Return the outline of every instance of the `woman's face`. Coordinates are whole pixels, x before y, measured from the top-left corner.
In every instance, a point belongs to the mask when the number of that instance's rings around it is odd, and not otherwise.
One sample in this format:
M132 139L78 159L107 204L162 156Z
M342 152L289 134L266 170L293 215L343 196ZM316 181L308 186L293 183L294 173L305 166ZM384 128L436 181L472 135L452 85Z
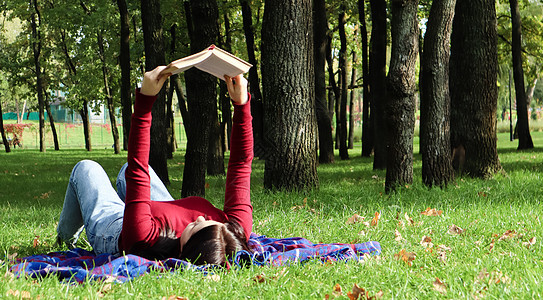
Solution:
M203 216L199 216L194 222L189 223L185 229L184 230L180 238L180 251L182 252L183 247L186 243L195 233L204 228L212 225L216 225L225 226L223 223L212 220L206 220Z

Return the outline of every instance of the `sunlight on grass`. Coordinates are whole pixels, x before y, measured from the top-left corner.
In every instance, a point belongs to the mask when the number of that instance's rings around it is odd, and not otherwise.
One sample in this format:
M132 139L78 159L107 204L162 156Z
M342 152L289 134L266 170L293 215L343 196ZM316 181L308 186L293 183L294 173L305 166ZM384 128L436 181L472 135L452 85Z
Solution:
M420 176L421 160L419 153L415 154L415 182L390 195L384 194L385 171L373 171L371 158L360 158L360 146L350 152L350 160L319 166L320 190L296 193L268 192L262 189L264 162L255 159L252 177L252 198L254 209L254 229L256 233L278 238L300 236L317 243L380 241L383 251L382 256L361 262L325 264L315 261L283 267L249 267L239 270L217 272L219 280L211 280L198 272L189 271L166 274L152 273L124 284L110 286L104 293L105 283L91 283L75 286L60 283L55 277L38 280L7 278L0 283L0 296L8 296L15 291L26 291L33 298L101 298L147 298L154 299L173 296L212 299L237 298L324 298L339 295L333 288L338 283L342 288L341 296L345 298L355 283L373 295L383 290L384 299L397 298L540 298L543 290L539 280L543 275L541 253L542 231L540 198L543 192L541 181L543 169L543 133L535 131L532 135L536 149L516 151L518 141L510 142L508 133L500 133L498 137L499 157L505 172L487 181L462 176L445 189L429 189L422 185ZM42 152L16 149L10 154L0 153L0 238L1 260L7 262L16 252L18 257L66 249L54 245L56 222L61 209L68 177L74 164L81 159L93 159L102 164L113 182L127 154L114 156L111 150L98 150L89 153L81 149ZM169 189L174 197L180 197L184 153L179 152L168 163L172 183ZM222 208L225 177L209 177L206 195L212 203ZM411 266L394 256L402 250L416 254ZM444 211L441 216L425 216L420 213L429 207ZM433 287L437 277L442 281L446 292L442 294ZM352 225L346 221L355 214L364 218ZM452 224L464 230L461 234L450 234ZM376 212L381 214L376 226L369 225ZM421 243L423 237L431 238L431 245ZM9 263L3 263L2 274L8 270ZM256 275L266 279L262 282L255 281ZM534 236L536 243L528 243Z

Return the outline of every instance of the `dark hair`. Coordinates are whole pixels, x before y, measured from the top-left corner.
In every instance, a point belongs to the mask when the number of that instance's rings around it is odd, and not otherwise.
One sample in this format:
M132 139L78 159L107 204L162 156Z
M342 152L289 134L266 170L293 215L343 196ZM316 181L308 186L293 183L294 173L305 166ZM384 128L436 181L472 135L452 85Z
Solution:
M235 220L224 224L226 226L216 225L212 225L204 228L193 234L185 244L179 258L190 262L197 265L210 264L225 266L228 258L238 251L243 250L251 252L247 244L247 240L245 236L243 228Z
M162 260L168 258L178 257L180 250L180 242L176 235L175 231L167 227L161 231L157 240L153 246L149 247L139 247L136 245L131 249L130 253L143 257L150 260Z

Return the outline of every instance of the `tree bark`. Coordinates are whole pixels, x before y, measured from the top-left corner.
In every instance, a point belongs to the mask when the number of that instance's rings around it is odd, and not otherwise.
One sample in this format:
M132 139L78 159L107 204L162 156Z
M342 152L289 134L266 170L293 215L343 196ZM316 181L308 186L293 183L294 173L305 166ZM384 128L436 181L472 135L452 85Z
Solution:
M347 104L348 100L347 77L347 66L346 62L347 50L347 43L345 29L346 18L345 11L346 7L342 5L338 19L339 36L341 44L339 54L339 62L338 66L340 74L341 97L339 104L339 120L336 134L339 136L338 141L340 158L343 160L349 159L347 144L347 136L348 132L347 127Z
M45 131L44 108L45 103L44 99L43 90L43 82L41 66L41 53L42 45L40 28L41 26L41 18L38 4L37 0L33 0L30 4L33 8L33 12L31 13L32 43L32 47L34 59L35 72L36 84L36 90L38 99L39 115L39 134L40 152L46 152L45 143Z
M358 62L357 52L352 50L351 76L350 87L351 85L349 100L349 113L348 140L347 149L354 149L354 131L355 127L354 125L355 115L354 104L356 97L356 89L355 87L357 83L357 70L356 66ZM355 26L354 34L355 38L354 37L355 48L358 48L358 43L356 38L358 30L358 26Z
M472 0L470 1L458 1L456 7L451 38L450 77L451 111L451 145L453 149L460 147L465 148L465 161L463 170L472 176L477 177L488 178L501 169L497 153L496 119L497 99L497 38L495 0Z
M88 152L92 151L92 146L91 142L90 129L91 124L90 123L88 111L88 102L87 100L83 100L82 106L79 110L80 115L82 119L84 135L85 144L85 148Z
M226 83L221 80L220 83L220 92L219 101L221 113L220 127L219 127L221 139L221 149L223 153L228 149L230 149L230 141L232 129L232 121L231 100L228 93ZM224 16L225 24L225 38L223 46L226 51L231 51L231 46L232 42L231 37L230 22L227 14L225 12ZM222 171L224 172L224 166ZM224 153L223 158L224 160Z
M165 65L165 54L163 42L162 19L160 11L160 0L141 0L142 22L142 27L144 35L145 61L145 70L149 71L160 65ZM167 135L166 130L165 99L165 87L159 93L152 109L151 144L150 148L149 163L165 185L170 185L167 166L167 154L168 150L166 142Z
M188 110L191 116L185 160L185 165L183 177L182 193L182 197L197 195L201 196L205 195L205 176L207 167L210 132L210 124L212 121L212 114L216 114L217 93L216 89L217 81L215 77L197 69L193 68L185 71L185 78L187 93ZM191 34L191 53L196 53L212 44L216 43L219 31L217 22L218 18L218 9L216 0L190 0L190 13L192 22L189 26L198 34Z
M11 152L11 149L5 133L3 120L3 116L1 98L0 100L0 132L2 139L3 144L6 152L7 153Z
M515 87L517 110L517 132L519 141L517 150L530 149L534 147L529 128L528 104L524 81L524 73L522 63L522 27L520 14L518 0L510 0L510 5L512 25L512 51L513 73Z
M128 140L131 123L132 107L130 75L130 46L129 42L130 36L130 23L126 0L117 0L120 17L120 50L119 57L121 72L121 88L120 93L122 109L123 137L123 149L128 151Z
M104 43L102 33L100 29L97 34L97 39L99 52L99 56L102 64L102 71L104 87L106 102L108 109L108 113L110 121L111 131L114 143L114 154L120 154L120 142L115 115L115 108L111 91L109 86L109 82L108 78L109 76L109 71L106 64L105 56Z
M326 82L325 69L328 25L325 4L325 0L313 0L313 15L314 25L313 29L314 47L315 84L315 100L316 116L318 128L318 133L319 163L325 164L334 162L334 148L332 132L332 125L326 102Z
M422 177L424 184L430 187L435 186L444 187L455 178L451 163L450 130L450 106L449 83L449 62L450 38L456 0L434 0L432 4L426 30L421 70L421 103L420 142L422 158Z
M264 138L265 140L263 120L263 106L262 95L260 87L260 82L258 74L258 64L255 53L255 35L252 20L252 11L248 0L240 0L242 10L243 26L248 56L248 60L253 66L249 71L249 82L250 92L252 97L251 102L251 111L253 118L252 125L253 123L254 152L254 156L259 158L265 156L266 152Z
M56 151L60 150L58 138L58 136L53 116L50 110L50 104L49 97L45 90L44 89L45 99L45 107L49 120L49 122L53 136L54 147L55 151Z
M313 35L307 33L312 31L312 0L295 0L284 3L280 3L276 1L266 1L264 10L262 38L262 70L265 119L264 120L271 143L267 145L272 155L266 158L264 176L264 185L266 189L292 190L306 190L318 187L318 181L316 155L316 120L314 108Z
M385 117L386 87L386 64L387 30L387 18L386 9L387 5L385 0L370 0L372 21L371 41L371 45L369 65L371 81L371 89L372 105L370 109L373 120L374 136L379 138L374 138L374 158L373 169L385 169L387 165L386 161L387 155L387 131Z
M361 25L361 30L360 32L361 36L363 80L363 101L362 124L362 157L369 157L373 153L374 141L373 125L370 118L371 95L370 92L370 78L368 61L369 57L368 50L368 43L365 7L365 0L358 0L359 18Z
M389 132L388 139L388 149L385 191L389 192L395 190L399 186L412 183L413 179L413 142L415 119L416 62L418 57L418 21L417 16L418 0L392 0L391 35L392 39L390 68L387 80L387 93L389 98L386 108Z

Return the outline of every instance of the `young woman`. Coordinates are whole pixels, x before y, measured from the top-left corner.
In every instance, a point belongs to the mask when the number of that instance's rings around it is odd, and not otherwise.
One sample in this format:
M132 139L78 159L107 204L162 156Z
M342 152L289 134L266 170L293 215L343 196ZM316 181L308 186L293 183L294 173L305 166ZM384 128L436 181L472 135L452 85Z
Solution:
M240 250L248 250L247 242L252 229L252 207L250 199L250 177L253 154L252 120L246 79L239 75L233 78L224 77L234 106L234 111L230 158L227 171L224 210L219 210L202 197L189 197L175 201L155 173L148 165L150 143L151 109L158 93L169 74L159 74L166 67L162 66L145 73L141 88L137 93L130 131L127 163L121 170L117 178L117 192L112 186L106 173L98 163L87 160L79 162L72 171L57 229L58 241L64 241L72 248L82 231L86 229L88 239L96 254L107 253L118 255L125 253L135 254L151 259L178 258L188 260L195 264L212 264L225 265L229 256Z

